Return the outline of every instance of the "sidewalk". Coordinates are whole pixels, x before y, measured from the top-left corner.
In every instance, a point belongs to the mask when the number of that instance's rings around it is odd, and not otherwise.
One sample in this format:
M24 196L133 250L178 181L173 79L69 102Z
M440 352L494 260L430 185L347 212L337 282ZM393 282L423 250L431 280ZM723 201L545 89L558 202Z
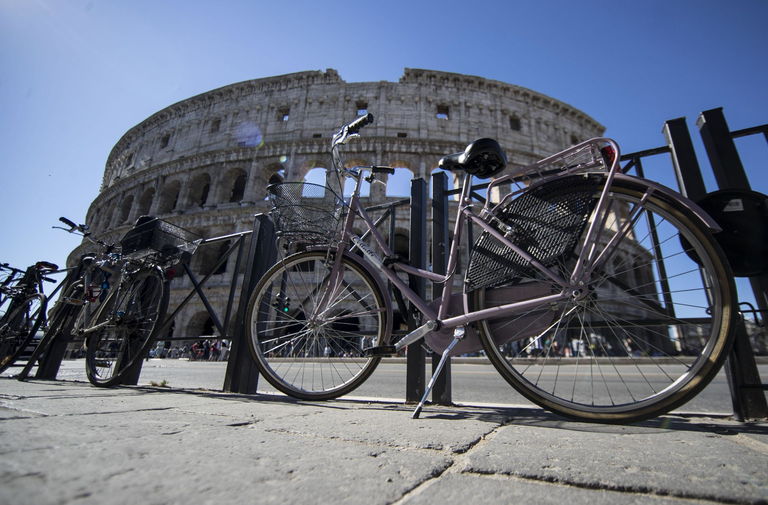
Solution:
M418 421L410 418L411 407L395 403L352 400L307 403L276 396L245 396L203 391L140 387L99 389L82 382L40 381L21 382L2 377L0 389L0 504L227 504L231 503L370 504L500 504L505 503L591 505L605 504L768 503L768 424L741 424L725 418L669 416L632 426L611 426L570 422L536 408L447 407L427 406Z

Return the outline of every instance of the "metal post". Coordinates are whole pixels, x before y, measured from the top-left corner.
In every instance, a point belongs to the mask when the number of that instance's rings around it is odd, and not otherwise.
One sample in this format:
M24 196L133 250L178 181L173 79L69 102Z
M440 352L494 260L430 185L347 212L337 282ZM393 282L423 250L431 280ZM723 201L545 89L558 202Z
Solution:
M447 269L447 256L449 236L449 224L448 220L449 210L448 199L446 194L448 181L447 176L443 171L432 175L432 268L435 273L445 274ZM437 378L432 391L432 399L434 403L442 405L452 405L451 366L450 358L448 358L443 369ZM433 283L432 292L433 300L441 296L443 289L441 284ZM441 358L437 353L432 355L432 371L435 371Z
M246 322L248 302L252 291L256 284L266 271L276 261L277 251L275 245L274 227L267 215L260 214L255 216L254 230L252 234L247 258L246 271L244 276L236 318L233 322L232 337L223 390L227 392L250 394L257 393L258 375L258 369L250 353L247 341ZM242 248L239 254L243 254Z
M63 329L59 326L60 321L66 321L72 309L71 307L62 307L55 319L50 321L51 325L49 328L58 331L55 335L45 335L39 345L40 349L35 349L27 365L21 375L25 377L34 364L35 360L39 357L38 353L42 352L35 375L36 379L55 380L69 344L72 340L71 325ZM80 268L70 271L60 285L62 298L71 283L76 281L80 273ZM49 337L53 340L48 341ZM55 292L51 294L52 298Z
M671 152L672 160L681 193L692 200L697 201L705 196L707 192L688 129L685 118L679 118L665 121L663 129L664 134Z
M702 112L698 119L697 124L718 184L721 189L751 189L750 185L728 126L721 107Z
M768 405L765 398L765 393L759 388L760 377L744 323L743 317L739 319L732 353L729 357L726 368L732 399L735 417L740 419L768 417ZM698 118L697 124L718 184L721 189L750 189L750 185L721 107L703 112ZM764 303L768 289L768 275L750 278L758 304Z
M426 203L427 197L426 182L423 178L413 179L411 186L411 204L409 250L409 265L419 268L426 268ZM425 351L420 342L407 346L406 402L418 402L423 395L426 387L425 374ZM416 294L424 298L426 290L426 284L425 279L410 275L409 286Z

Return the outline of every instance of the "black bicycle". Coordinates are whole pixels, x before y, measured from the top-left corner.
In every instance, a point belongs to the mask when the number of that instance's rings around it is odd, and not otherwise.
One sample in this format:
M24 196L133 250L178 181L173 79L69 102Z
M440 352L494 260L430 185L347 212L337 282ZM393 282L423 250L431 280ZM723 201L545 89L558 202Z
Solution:
M0 307L0 373L4 371L18 360L33 341L40 328L45 328L47 305L47 298L44 292L43 282L57 282L47 276L58 271L58 265L45 261L38 261L23 272L7 265L3 265L6 277L0 286L0 293L2 293L2 303Z
M89 322L80 331L86 338L86 374L92 384L98 386L111 386L121 383L136 363L146 355L168 307L170 281L174 265L188 260L202 241L201 237L170 223L153 217L143 216L121 240L121 261L118 280Z
M88 225L76 223L64 217L58 218L66 227L54 226L54 227L80 236L97 248L93 251L82 255L74 267L66 269L67 275L61 284L62 294L57 299L49 313L42 338L34 350L26 365L16 377L19 381L27 378L36 364L44 359L54 341L63 339L67 344L74 338L83 338L83 330L88 327L101 303L108 297L111 285L116 283L119 277L121 263L120 244L107 243L92 237ZM36 376L41 377L39 368Z

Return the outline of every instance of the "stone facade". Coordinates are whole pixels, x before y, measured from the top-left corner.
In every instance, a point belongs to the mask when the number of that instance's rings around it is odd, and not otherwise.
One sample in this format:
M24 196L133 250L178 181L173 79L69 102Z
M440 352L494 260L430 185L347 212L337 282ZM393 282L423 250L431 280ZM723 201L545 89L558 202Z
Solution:
M233 84L192 97L163 109L128 131L116 144L107 161L100 193L90 206L86 220L96 235L115 242L140 215L150 214L209 238L252 229L254 214L267 211L266 187L270 182L303 180L312 169L330 166L329 139L339 126L368 111L377 119L346 150L348 162L361 165L379 164L400 167L394 178L429 177L441 156L462 150L472 140L483 137L496 138L507 152L510 167L525 165L585 139L601 135L605 129L588 115L562 102L526 88L473 76L420 69L406 69L399 82L346 83L333 69L264 78ZM173 336L194 338L213 333L211 322L202 305L191 304L176 317ZM235 255L215 273L205 290L214 306L223 313L233 274ZM208 274L228 243L219 243L200 248L190 265L195 274ZM406 196L391 186L374 185L368 198L372 204ZM173 281L171 308L191 289L190 279L183 277ZM407 238L407 215L397 221L398 234ZM70 263L87 249L85 244L71 254Z

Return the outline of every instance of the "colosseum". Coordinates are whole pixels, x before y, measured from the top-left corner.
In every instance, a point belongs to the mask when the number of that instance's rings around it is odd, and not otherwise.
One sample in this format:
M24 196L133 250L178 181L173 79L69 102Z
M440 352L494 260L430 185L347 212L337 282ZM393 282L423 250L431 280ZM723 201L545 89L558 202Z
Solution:
M339 126L369 111L377 118L359 141L349 144L347 157L361 163L398 167L386 186L374 185L367 197L370 205L405 197L410 178L421 177L428 181L441 156L462 150L472 140L483 137L496 138L507 152L510 167L527 164L576 143L602 134L605 128L588 115L561 101L520 86L474 76L420 69L406 69L398 82L345 82L333 68L251 80L230 85L191 97L161 110L127 131L114 147L106 163L101 190L88 210L86 222L96 235L115 242L140 215L154 215L208 238L253 229L254 214L267 212L266 187L270 182L316 180L330 162L329 139ZM225 242L201 247L190 263L193 274L212 274L205 292L218 311L224 311L235 269L235 255L213 273L212 269L229 245ZM194 339L215 334L214 326L203 306L191 303L176 316L172 330L173 339ZM193 288L190 280L183 276L172 281L171 308ZM408 238L407 216L397 221L397 238ZM87 249L85 243L70 254L70 264Z

